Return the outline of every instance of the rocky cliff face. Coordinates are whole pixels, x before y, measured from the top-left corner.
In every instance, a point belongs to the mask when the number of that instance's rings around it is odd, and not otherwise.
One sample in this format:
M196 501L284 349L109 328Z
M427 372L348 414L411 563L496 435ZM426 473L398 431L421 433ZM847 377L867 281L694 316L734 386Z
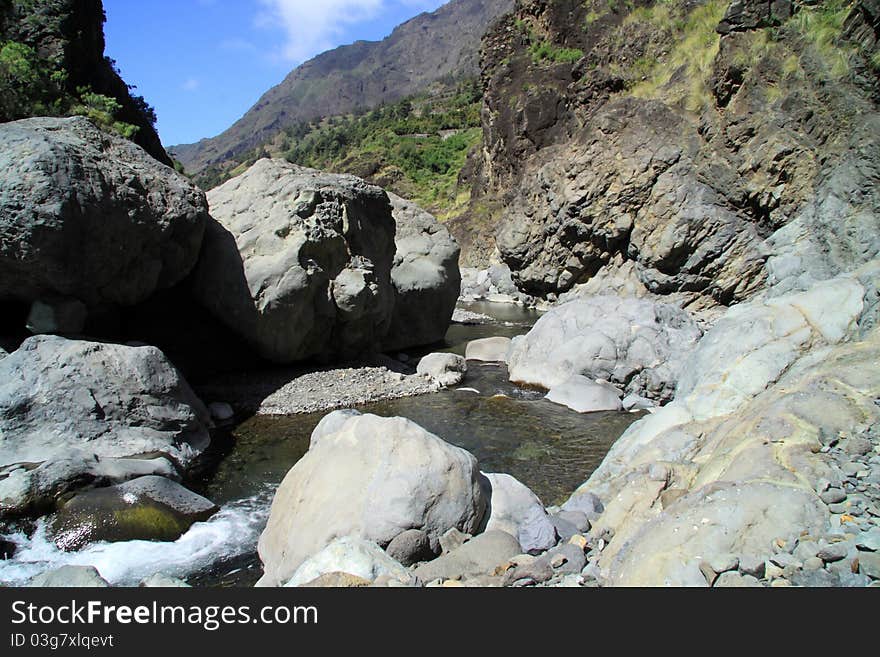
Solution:
M14 53L35 69L31 72L35 83L46 86L33 92L47 108L40 114L67 114L71 103L80 103L82 94L78 91L86 86L94 93L114 100L120 106L112 115L113 120L137 129L130 138L156 159L170 166L172 162L163 148L149 116L152 112L142 98L133 96L129 87L116 72L112 61L105 57L103 27L105 16L101 0L43 0L39 2L0 0L0 45L13 43L28 49ZM1 77L3 86L8 82L12 88L3 90L4 94L22 93L22 81ZM18 114L1 111L0 120L26 118L32 114Z
M878 129L878 15L876 2L687 2L583 3L566 0L521 0L514 13L497 23L484 41L482 53L484 150L475 165L474 186L484 198L501 198L503 222L496 226L498 248L521 290L550 299L625 261L652 293L681 293L698 302L732 304L768 287L779 293L799 289L870 260L880 252L880 217Z
M172 150L188 171L197 174L206 168L235 158L267 142L283 129L299 122L348 113L356 109L371 108L424 91L433 85L476 76L478 72L478 54L480 41L490 22L513 7L513 0L454 0L434 12L422 14L400 25L385 39L379 42L360 41L322 54L298 67L279 85L271 89L237 122L221 135L192 144L175 146Z

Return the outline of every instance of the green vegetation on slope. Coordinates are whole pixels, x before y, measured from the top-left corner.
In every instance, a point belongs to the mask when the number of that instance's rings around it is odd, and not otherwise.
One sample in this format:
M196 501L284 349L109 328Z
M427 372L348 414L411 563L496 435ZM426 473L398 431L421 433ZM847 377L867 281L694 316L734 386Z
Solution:
M287 129L272 143L251 154L243 164L231 170L207 172L197 180L204 188L210 188L243 171L261 157L280 156L293 163L326 171L356 175L414 201L443 220L456 215L466 207L470 197L469 190L459 188L458 179L470 150L480 142L482 132L480 119L481 91L476 81L470 81L442 94L415 96L362 113L331 117L317 122L301 123Z
M89 86L79 86L73 94L66 89L68 73L56 63L40 59L34 49L25 44L13 41L0 42L0 122L16 120L36 116L64 116L79 115L86 116L100 127L131 139L138 130L137 126L116 120L122 106L116 99L93 92ZM142 111L155 122L155 114L142 98L138 98L142 105Z

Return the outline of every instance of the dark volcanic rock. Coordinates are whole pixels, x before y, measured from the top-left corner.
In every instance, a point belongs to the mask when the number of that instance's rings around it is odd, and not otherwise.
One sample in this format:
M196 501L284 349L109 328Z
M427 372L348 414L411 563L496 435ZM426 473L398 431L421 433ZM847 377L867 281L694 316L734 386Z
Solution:
M196 262L207 217L207 204L203 193L185 178L148 156L143 150L125 139L101 132L85 118L33 118L0 125L0 277L0 298L30 302L72 298L91 308L107 305L130 305L144 300L158 289L169 287L184 278Z

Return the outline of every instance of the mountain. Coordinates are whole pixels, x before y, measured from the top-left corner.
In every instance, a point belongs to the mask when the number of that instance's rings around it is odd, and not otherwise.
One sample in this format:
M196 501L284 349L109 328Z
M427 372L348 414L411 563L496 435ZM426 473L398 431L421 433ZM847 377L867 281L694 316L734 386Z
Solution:
M359 41L324 53L296 68L282 83L271 89L238 121L221 135L192 144L171 147L169 151L184 164L188 172L197 176L209 167L238 161L243 155L269 141L280 131L297 123L372 108L425 91L435 85L444 86L479 74L478 52L481 38L493 20L512 9L514 0L453 0L432 13L424 13L400 25L384 40L377 42Z
M134 95L119 75L113 61L106 57L103 27L106 18L101 0L42 0L38 3L16 0L0 0L0 122L42 115L62 116L79 114L87 116L102 127L129 138L167 166L172 164L155 130L155 113L142 97Z

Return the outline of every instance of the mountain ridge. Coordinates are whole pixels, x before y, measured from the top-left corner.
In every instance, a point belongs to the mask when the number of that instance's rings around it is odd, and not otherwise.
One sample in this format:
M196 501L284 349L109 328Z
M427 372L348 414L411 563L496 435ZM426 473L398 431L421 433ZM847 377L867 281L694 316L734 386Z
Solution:
M479 74L478 54L482 36L494 20L513 8L513 0L453 0L435 11L421 14L397 26L388 37L380 41L359 41L325 52L297 67L279 84L269 90L237 121L221 134L195 143L170 146L169 151L193 174L199 174L213 166L220 166L271 140L279 131L296 123L371 108L427 90L433 85L444 85Z

